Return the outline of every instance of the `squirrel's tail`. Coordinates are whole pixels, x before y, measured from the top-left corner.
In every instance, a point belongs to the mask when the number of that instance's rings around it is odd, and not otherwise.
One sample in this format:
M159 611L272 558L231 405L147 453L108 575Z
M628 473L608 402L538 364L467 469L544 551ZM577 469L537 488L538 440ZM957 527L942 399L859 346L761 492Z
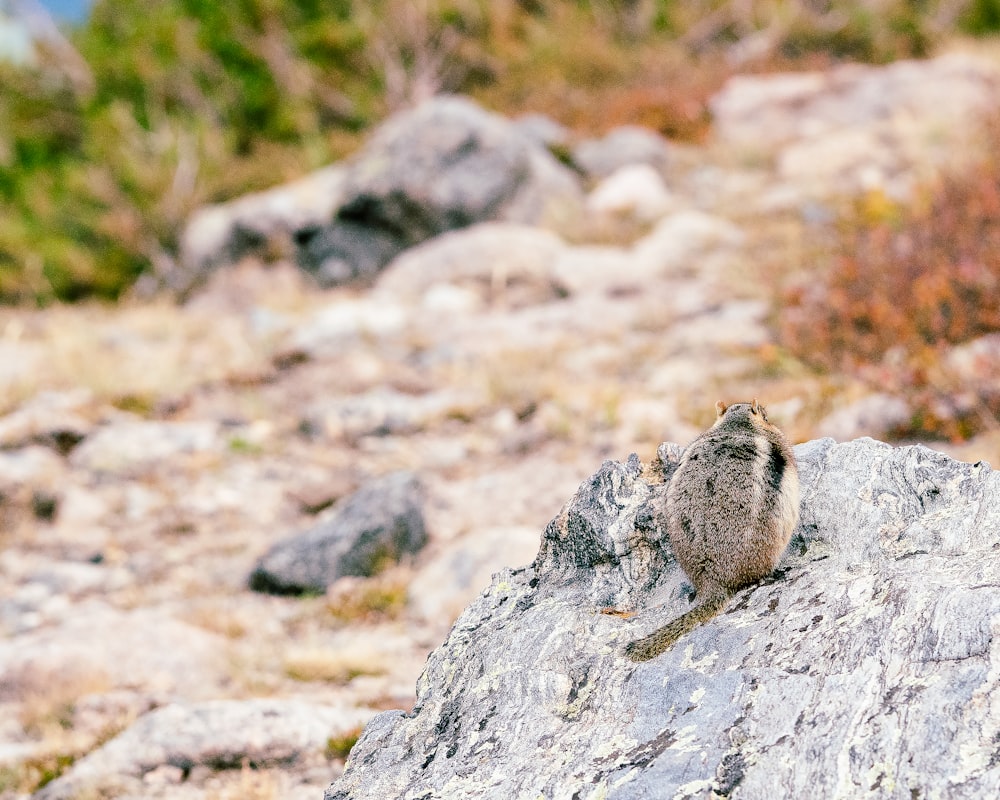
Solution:
M635 662L647 661L661 654L682 636L720 613L726 606L731 594L723 589L718 589L694 608L647 636L632 642L625 649L626 656Z

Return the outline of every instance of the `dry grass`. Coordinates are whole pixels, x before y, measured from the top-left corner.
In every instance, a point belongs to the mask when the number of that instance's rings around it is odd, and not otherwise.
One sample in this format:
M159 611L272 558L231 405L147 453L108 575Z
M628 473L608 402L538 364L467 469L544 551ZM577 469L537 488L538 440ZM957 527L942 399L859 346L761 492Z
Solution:
M78 731L75 727L77 702L86 695L106 693L112 687L104 671L81 668L75 672L57 673L47 670L25 670L18 674L4 676L4 693L11 692L18 701L15 706L18 720L25 733L41 745L36 753L20 762L0 767L0 796L9 791L26 794L35 791L64 773L78 759L110 739L134 721L134 716L118 714L104 721L100 729Z
M385 657L373 649L360 646L353 646L348 650L323 647L305 647L292 650L284 656L284 670L288 677L298 681L309 682L323 682L341 685L348 683L359 676L384 674L385 670L380 663Z
M112 687L104 671L82 668L77 671L68 673L58 673L43 669L24 671L19 675L5 676L4 685L13 690L19 701L18 718L26 733L38 740L45 740L62 735L72 729L75 703L84 695L105 692Z
M187 313L173 305L158 303L118 309L111 316L100 306L55 307L30 315L22 315L17 338L30 342L43 354L38 369L5 391L5 409L44 389L65 390L82 387L91 390L95 397L132 412L149 413L203 384L265 374L270 370L267 349L249 330L244 321L234 316L224 317Z
M370 578L345 577L337 581L328 589L326 597L326 609L338 622L351 624L358 623L371 623L399 618L406 608L412 571L404 567L391 567Z
M208 792L205 796L213 800L277 800L284 796L282 776L271 770L257 770L244 763L238 774L225 776L216 790Z

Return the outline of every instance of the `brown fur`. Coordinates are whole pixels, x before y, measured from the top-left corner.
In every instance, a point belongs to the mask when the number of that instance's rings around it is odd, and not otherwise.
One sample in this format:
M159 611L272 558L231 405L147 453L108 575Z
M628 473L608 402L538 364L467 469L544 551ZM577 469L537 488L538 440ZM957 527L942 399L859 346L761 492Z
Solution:
M677 560L696 588L698 606L650 635L630 644L625 652L631 659L643 662L660 654L684 634L721 612L734 592L769 575L778 562L798 521L799 499L798 473L791 447L780 430L767 420L765 409L754 399L751 403L717 404L717 422L693 441L685 451L668 487L666 510L668 534Z

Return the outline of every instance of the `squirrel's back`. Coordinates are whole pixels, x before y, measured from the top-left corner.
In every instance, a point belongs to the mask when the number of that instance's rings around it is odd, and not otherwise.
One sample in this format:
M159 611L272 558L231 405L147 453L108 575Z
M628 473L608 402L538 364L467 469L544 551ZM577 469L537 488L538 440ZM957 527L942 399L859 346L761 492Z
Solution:
M629 644L625 654L634 661L645 661L658 655L685 634L722 611L734 592L769 575L777 564L798 521L799 489L797 469L792 449L779 429L767 421L765 409L756 402L728 405L717 403L717 419L714 425L687 447L668 485L666 510L668 534L677 560L696 588L697 606L648 635Z
M755 401L730 405L717 404L718 417L714 425L688 446L667 490L668 532L677 560L693 582L699 595L718 588L733 592L768 575L774 569L791 536L798 519L799 493L797 470L791 447L779 429L767 421L765 409Z

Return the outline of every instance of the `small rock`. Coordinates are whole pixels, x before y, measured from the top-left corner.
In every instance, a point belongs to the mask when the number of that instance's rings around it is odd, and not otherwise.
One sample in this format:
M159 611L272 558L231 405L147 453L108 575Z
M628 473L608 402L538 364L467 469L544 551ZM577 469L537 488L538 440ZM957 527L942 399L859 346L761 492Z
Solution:
M645 237L637 242L632 249L636 264L634 268L645 273L660 274L683 268L693 268L692 260L710 250L738 249L746 238L737 226L727 220L697 210L687 210L667 216Z
M396 472L370 482L335 508L331 517L311 530L278 543L258 563L248 582L253 590L283 594L299 594L307 592L322 592L341 576L372 576L386 566L420 550L427 540L422 509L423 491L416 476L408 472Z
M141 797L150 786L175 783L200 773L209 776L213 771L242 768L245 764L257 769L273 767L298 767L324 763L330 738L348 736L371 716L370 710L319 704L298 700L255 699L242 701L218 700L195 704L172 705L147 713L117 737L73 764L72 768L33 796L38 800L70 800L77 797L128 794Z
M1000 334L995 333L982 336L951 348L945 356L944 363L962 386L980 386L985 389L995 391L1000 387Z
M593 215L614 217L629 216L641 222L653 222L677 206L677 202L666 186L658 171L647 163L624 165L601 181L587 198L587 208Z
M538 113L530 113L513 120L517 129L533 141L551 150L567 148L570 142L571 134L567 128L546 115Z
M70 460L73 467L100 473L120 475L133 475L142 473L154 468L165 460L188 454L217 452L222 450L223 444L217 424L209 421L187 422L140 421L124 421L109 424L96 431L71 454Z
M311 416L307 423L322 430L331 438L353 440L363 436L382 436L414 433L444 419L453 412L460 412L471 405L479 405L473 397L445 391L419 395L408 394L385 388L380 388L366 393L345 398Z
M669 166L671 159L670 146L666 139L653 131L639 126L623 126L613 130L601 139L589 139L581 142L572 149L572 161L593 179L607 178L622 167L639 164L646 164L662 174Z
M319 358L343 353L360 340L371 337L378 338L395 334L403 329L408 320L410 312L405 306L383 300L363 298L355 300L340 300L314 313L290 335L285 353L299 353L309 358Z
M0 502L6 501L26 505L32 502L35 495L42 494L52 495L52 491L62 483L66 472L65 462L50 449L39 445L34 445L15 450L0 450Z
M526 225L487 221L462 230L443 234L403 253L387 266L377 282L377 291L393 299L426 297L431 288L442 286L457 287L475 292L484 304L517 307L551 300L559 294L551 267L566 246L554 233Z

